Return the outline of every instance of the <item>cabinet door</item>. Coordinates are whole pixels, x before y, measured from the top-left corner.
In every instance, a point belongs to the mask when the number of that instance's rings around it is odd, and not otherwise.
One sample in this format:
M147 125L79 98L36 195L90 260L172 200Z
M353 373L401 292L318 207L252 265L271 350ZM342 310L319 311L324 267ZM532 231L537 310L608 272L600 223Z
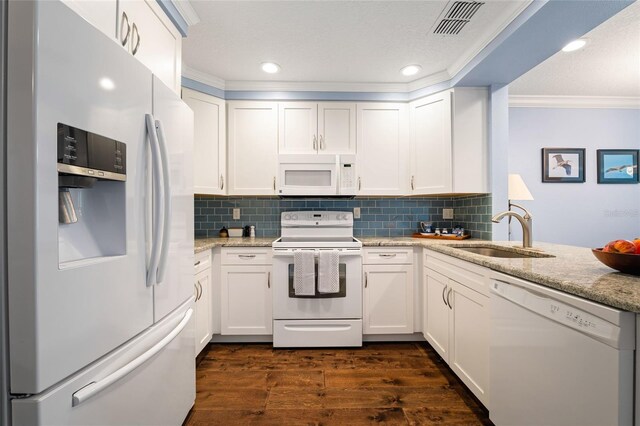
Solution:
M489 337L488 333L489 323L488 297L455 282L450 280L453 290L449 299L453 309L451 313L451 337L449 359L449 366L485 406L489 407L489 396L488 392L489 376Z
M222 315L221 334L226 335L267 335L272 334L272 311L271 266L247 266L239 265L237 266L223 266L221 282L221 311Z
M357 161L359 174L358 179L358 195L405 195L408 190L408 177L410 165L408 153L407 110L406 104L396 104L373 103L369 104L358 104Z
M318 152L324 154L356 154L356 103L328 102L318 104Z
M365 265L364 270L364 319L363 334L392 334L413 333L413 265Z
M194 193L199 194L224 195L226 190L226 126L225 101L221 99L185 88L182 88L182 99L194 111Z
M181 57L182 37L155 0L118 0L118 21L117 25L118 37L121 43L126 40L125 48L152 71L156 76L177 93L180 93L181 81Z
M195 287L194 291L196 296L195 311L195 340L196 356L201 352L211 339L211 311L210 307L211 303L211 269L209 268L195 275Z
M422 194L447 193L452 192L452 172L451 157L452 135L451 127L452 123L451 116L451 93L447 91L411 103L412 153L412 175L410 181L412 194Z
M114 40L116 40L117 3L117 0L88 1L84 0L63 0L63 3L66 5L96 28Z
M315 154L318 150L317 117L317 103L293 102L279 103L279 153L284 154Z
M446 362L449 356L449 314L450 308L445 302L448 290L448 278L434 271L425 268L426 288L426 323L423 332L425 338Z
M229 166L228 170L229 184L228 195L276 195L277 156L278 142L278 103L266 102L229 102L228 136L229 144Z

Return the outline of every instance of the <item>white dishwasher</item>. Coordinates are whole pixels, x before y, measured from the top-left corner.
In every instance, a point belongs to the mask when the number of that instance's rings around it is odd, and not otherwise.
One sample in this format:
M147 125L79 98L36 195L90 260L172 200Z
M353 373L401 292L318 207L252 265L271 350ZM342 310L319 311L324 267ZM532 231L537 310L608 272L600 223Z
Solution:
M615 309L558 291L502 274L495 274L491 283L490 320L490 418L496 426L529 425L566 425L587 426L632 425L634 410L634 374L635 314Z

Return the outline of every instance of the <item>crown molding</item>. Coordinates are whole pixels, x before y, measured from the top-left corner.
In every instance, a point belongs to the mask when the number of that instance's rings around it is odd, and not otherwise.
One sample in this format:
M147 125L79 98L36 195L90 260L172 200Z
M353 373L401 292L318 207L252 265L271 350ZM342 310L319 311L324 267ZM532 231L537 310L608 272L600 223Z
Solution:
M189 0L171 0L175 7L186 22L188 26L192 26L200 22L200 19L197 13L193 8Z
M331 92L355 92L404 93L408 91L406 83L360 83L338 82L313 82L261 81L226 81L225 86L226 90L233 91L308 91Z
M640 97L616 97L594 96L560 96L538 95L511 95L509 98L509 107L516 107L556 108L608 108L631 109L640 109Z
M182 63L182 77L183 77L203 83L207 85L223 91L227 89L225 80L200 71L194 69Z

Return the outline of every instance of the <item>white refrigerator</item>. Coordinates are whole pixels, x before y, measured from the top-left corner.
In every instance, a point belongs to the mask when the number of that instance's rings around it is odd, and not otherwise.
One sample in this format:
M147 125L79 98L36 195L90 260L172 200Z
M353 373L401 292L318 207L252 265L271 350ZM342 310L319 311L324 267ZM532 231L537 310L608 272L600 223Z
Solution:
M58 1L8 3L6 97L6 254L7 276L3 293L7 298L2 330L9 332L3 355L6 366L5 418L14 425L180 425L195 401L195 380L193 320L193 184L192 180L193 114L181 99L127 52ZM110 162L104 169L99 165L106 157ZM74 163L80 157L89 159L87 163Z

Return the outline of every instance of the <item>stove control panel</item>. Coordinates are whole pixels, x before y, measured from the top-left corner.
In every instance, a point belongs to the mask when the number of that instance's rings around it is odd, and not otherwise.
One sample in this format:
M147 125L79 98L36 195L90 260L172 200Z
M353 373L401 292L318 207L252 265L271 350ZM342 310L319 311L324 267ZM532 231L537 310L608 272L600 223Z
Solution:
M298 211L296 212L285 212L281 213L281 226L284 227L353 227L353 212L325 211Z

